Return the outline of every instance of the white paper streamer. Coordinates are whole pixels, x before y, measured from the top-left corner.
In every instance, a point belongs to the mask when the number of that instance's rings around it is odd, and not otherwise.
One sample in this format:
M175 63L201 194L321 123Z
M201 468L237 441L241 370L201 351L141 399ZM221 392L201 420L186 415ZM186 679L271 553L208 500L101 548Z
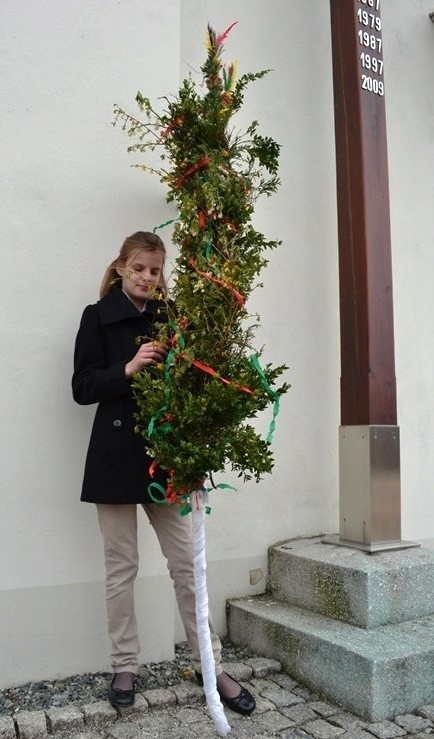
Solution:
M190 497L190 503L192 511L193 525L194 557L194 572L196 607L196 620L201 660L202 674L207 705L216 730L219 736L224 737L231 733L231 729L224 712L216 684L215 664L209 627L209 618L208 597L206 577L205 536L205 516L208 499L208 494L206 490L199 490L192 493Z

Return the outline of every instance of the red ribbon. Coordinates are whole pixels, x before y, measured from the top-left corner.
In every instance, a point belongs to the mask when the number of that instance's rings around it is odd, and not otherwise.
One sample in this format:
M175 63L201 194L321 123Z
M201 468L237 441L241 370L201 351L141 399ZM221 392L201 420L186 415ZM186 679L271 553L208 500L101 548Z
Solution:
M197 267L194 258L191 256L188 262L195 270L198 275L203 277L209 281L213 282L220 285L231 292L234 296L241 309L245 301L245 297L231 285L227 282L219 278L216 278L210 274L212 273L200 271Z
M209 217L210 218L215 221L216 220L220 220L224 224L228 225L232 232L237 232L238 230L234 223L227 218L219 218L216 212L208 214L204 211L200 211L198 217L199 230L203 230L206 226L207 221Z
M192 362L193 365L200 369L204 372L217 377L223 384L228 385L233 385L239 390L248 394L253 395L253 391L247 387L236 384L227 379L222 377L211 367L206 365L199 360L195 359Z
M198 217L199 227L201 230L205 228L207 219L207 215L204 211L200 211Z
M233 222L232 222L227 218L223 218L221 222L227 225L228 225L233 232L237 232L238 230L238 229Z
M181 505L185 502L181 496L185 496L189 491L187 488L176 491L174 488L173 478L175 474L175 470L171 469L169 472L169 478L166 489L166 499L168 503Z
M178 116L175 120L171 121L167 127L163 130L161 134L163 137L167 137L174 129L182 125L183 121L183 119L182 118Z
M155 460L153 460L149 468L149 475L152 479L154 478L155 470L158 465L158 462Z
M196 165L191 166L176 182L176 187L181 187L185 179L189 176L193 174L200 169L206 167L211 161L209 157L204 157L195 164Z
M189 490L185 488L177 491L174 488L173 478L175 474L175 470L172 468L169 472L169 476L166 488L164 492L164 499L155 502L174 504L180 505L185 505L185 500L182 498L188 494ZM154 478L155 470L158 465L158 461L153 460L148 471L150 477ZM161 492L163 492L163 488L161 488Z

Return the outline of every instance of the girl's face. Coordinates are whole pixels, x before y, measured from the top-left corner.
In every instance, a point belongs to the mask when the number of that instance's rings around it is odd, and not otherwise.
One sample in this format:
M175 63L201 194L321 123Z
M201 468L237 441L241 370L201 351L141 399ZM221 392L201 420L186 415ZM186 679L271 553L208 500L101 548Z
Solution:
M164 257L161 251L149 251L142 249L138 249L130 255L125 265L117 268L118 273L122 278L122 288L136 307L141 311L148 298L153 296L155 289L160 285L161 281Z

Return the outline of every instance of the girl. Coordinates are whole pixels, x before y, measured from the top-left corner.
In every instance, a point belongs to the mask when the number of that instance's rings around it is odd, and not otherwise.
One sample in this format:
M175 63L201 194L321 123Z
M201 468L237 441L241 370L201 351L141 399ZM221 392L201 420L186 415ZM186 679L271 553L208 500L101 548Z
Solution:
M156 533L172 579L179 609L192 655L197 680L201 684L201 665L196 627L191 516L180 516L176 506L153 503L147 492L150 483L149 468L152 460L146 453L142 438L134 432L135 405L130 385L132 375L165 360L167 348L152 340L153 323L167 321L165 300L156 299L156 289L166 297L167 287L163 272L166 252L161 237L149 232L137 232L125 240L118 256L108 267L101 286L99 303L85 307L76 339L72 385L74 401L84 405L98 403L86 460L81 500L96 504L99 523L104 543L108 629L112 645L111 659L114 673L108 692L108 699L113 706L124 707L134 704L134 679L138 669L139 642L134 607L134 583L138 569L137 526L137 505L142 507ZM210 620L211 637L216 668L217 688L224 705L242 714L249 714L256 708L252 695L221 668L221 643ZM165 487L167 479L163 471L157 467L153 480ZM147 337L138 349L135 341L138 336Z

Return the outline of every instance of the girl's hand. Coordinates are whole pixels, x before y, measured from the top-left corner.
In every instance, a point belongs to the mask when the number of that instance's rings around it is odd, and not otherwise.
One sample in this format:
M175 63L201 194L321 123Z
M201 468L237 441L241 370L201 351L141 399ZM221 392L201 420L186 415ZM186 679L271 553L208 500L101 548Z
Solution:
M152 341L141 345L136 354L125 366L125 374L128 379L135 373L141 371L146 365L155 365L164 362L169 348L154 341Z

